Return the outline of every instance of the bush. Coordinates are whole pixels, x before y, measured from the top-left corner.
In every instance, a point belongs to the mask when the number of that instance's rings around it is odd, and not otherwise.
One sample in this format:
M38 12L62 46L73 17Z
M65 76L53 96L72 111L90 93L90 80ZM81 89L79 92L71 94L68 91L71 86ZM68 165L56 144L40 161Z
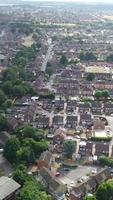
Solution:
M105 156L100 156L99 160L101 165L104 166L108 166L113 167L113 159Z
M100 137L92 137L91 140L93 141L102 142L100 141L106 142L110 142L112 138L113 137L107 137L109 138L104 137L98 138Z

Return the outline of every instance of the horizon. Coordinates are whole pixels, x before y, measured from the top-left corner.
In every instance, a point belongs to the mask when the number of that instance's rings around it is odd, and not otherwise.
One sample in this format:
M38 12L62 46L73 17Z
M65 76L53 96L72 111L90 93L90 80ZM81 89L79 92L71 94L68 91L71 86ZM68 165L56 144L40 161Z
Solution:
M111 3L113 4L113 0L107 0L107 3L106 0L20 0L18 1L23 1L36 2L64 2L68 3L72 2L75 3L73 2L78 3L101 3L110 4L108 3L112 4Z

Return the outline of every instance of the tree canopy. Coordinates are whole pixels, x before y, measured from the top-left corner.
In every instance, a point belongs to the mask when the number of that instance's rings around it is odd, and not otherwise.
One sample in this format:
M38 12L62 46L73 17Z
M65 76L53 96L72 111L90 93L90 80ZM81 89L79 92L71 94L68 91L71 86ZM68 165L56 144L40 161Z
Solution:
M97 200L112 200L113 196L113 180L105 182L104 183L100 185L96 193L96 196Z
M97 59L97 57L92 53L94 52L87 52L85 53L81 52L79 56L79 59L82 61L96 61Z
M65 55L62 55L60 60L60 64L65 65L69 64L68 63L68 60Z
M87 81L93 81L95 78L95 74L93 73L89 73L86 78Z
M76 149L76 145L75 142L71 141L66 141L64 144L64 150L67 157L68 158L72 158L72 154L74 153Z

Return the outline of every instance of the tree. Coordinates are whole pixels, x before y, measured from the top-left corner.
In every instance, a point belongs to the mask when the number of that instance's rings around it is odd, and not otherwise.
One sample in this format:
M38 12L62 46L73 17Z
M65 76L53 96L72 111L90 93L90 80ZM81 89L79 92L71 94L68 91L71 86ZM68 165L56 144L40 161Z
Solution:
M29 125L27 125L23 128L22 133L22 134L24 138L27 137L34 138L35 133L36 131L34 127Z
M108 166L113 167L113 159L105 156L103 155L104 156L100 156L99 161L102 166Z
M79 59L82 61L96 61L97 59L97 57L92 53L94 52L87 52L85 53L81 52L79 56Z
M26 183L22 189L21 190L19 196L19 200L51 200L51 199L50 195L47 195L46 192L39 190L38 185L38 183L36 183L33 181L28 181L30 182L26 182Z
M13 94L12 93L13 86L11 81L5 81L2 86L2 88L5 94L9 96Z
M4 150L4 155L9 162L14 163L17 161L17 154L16 156L17 149L18 151L20 147L20 143L18 139L14 136L10 138L6 143Z
M65 153L68 158L72 158L72 155L75 151L76 147L75 142L71 141L66 141L64 144L64 149Z
M20 164L20 166L19 164L15 170L14 169L13 175L13 179L17 182L22 186L24 185L26 181L31 181L32 179L33 178L29 175L28 175L26 166L22 164Z
M0 131L2 131L6 129L8 124L7 122L7 118L5 116L1 115L0 116Z
M3 104L7 98L2 90L0 88L0 107L1 105L2 104Z
M21 97L25 95L26 94L26 90L25 89L23 86L24 85L15 85L13 88L13 95L17 97Z
M69 64L68 63L68 60L65 55L62 55L61 59L60 60L60 64L65 65Z
M111 55L107 56L106 61L112 63L113 61L113 54L109 54Z
M29 163L34 163L35 162L35 158L34 151L32 150L33 149L28 146L25 147L21 147L19 150L18 149L16 153L18 164L20 162L21 164L21 162L26 164Z
M99 90L95 92L95 98L99 100L100 99L102 98L102 92Z
M12 105L12 100L11 99L7 99L2 105L2 106L4 109L5 111L8 107L9 109Z
M86 200L96 200L96 197L92 195L93 196L87 196L83 199Z
M96 193L96 196L97 200L112 200L113 198L113 180L105 182L104 183L100 185Z
M109 94L108 90L103 90L102 93L102 97L106 99L109 97Z
M95 78L95 74L93 73L89 73L86 78L87 81L93 81Z
M53 74L53 68L51 67L47 67L46 70L46 74L50 76L49 77Z

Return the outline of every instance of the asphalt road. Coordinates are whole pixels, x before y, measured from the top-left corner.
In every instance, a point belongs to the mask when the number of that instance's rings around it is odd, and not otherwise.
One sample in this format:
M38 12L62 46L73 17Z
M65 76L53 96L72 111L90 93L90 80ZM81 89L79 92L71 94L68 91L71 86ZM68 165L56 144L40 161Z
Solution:
M45 72L47 64L47 63L52 57L52 52L53 46L51 38L49 38L48 41L48 47L47 54L45 56L44 60L42 64L41 71Z

